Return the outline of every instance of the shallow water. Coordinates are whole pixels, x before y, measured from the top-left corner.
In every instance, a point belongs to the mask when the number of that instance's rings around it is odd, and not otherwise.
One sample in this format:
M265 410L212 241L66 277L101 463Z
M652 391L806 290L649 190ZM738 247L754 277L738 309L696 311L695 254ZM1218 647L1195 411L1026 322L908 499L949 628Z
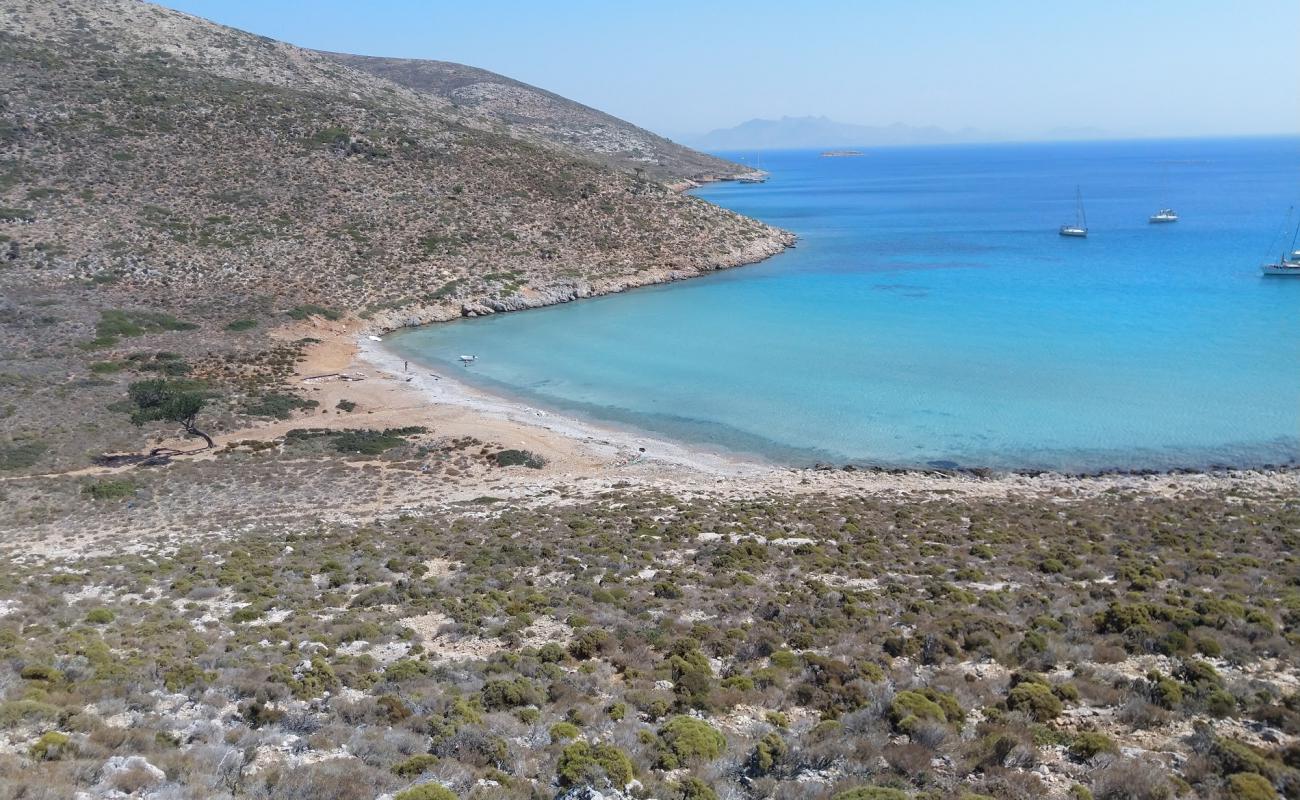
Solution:
M765 185L708 185L698 195L800 234L799 247L761 264L679 283L548 308L432 326L390 337L392 347L411 358L451 368L466 381L537 404L793 464L824 460L898 466L936 464L1021 469L1101 470L1294 463L1300 456L1300 278L1262 278L1258 265L1281 250L1288 206L1300 199L1300 142L1297 138L875 149L858 158L820 158L816 152L763 153L762 166L773 174ZM1091 233L1087 239L1062 239L1055 229L1073 219L1075 183L1081 184ZM1147 216L1166 204L1181 213L1177 224L1149 225ZM453 363L459 353L475 353L481 360L467 369Z

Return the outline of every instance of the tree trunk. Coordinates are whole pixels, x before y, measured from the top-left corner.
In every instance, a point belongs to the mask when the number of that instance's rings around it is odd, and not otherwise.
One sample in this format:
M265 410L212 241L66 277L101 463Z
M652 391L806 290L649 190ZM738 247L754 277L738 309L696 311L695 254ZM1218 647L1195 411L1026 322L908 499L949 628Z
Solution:
M185 427L187 434L201 438L205 441L207 449L215 447L215 443L210 436L196 427L192 424L190 424Z

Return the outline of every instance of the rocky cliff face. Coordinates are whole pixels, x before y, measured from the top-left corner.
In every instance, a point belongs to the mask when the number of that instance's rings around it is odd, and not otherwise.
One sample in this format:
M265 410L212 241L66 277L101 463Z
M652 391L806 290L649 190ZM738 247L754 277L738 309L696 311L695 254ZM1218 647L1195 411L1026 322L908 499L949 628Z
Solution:
M513 101L498 99L483 81L461 83L450 98L404 86L325 56L131 0L36 0L0 9L0 236L5 237L0 284L87 285L137 303L213 308L253 303L316 303L385 320L438 319L468 311L515 308L686 276L764 258L790 242L787 234L675 191L646 175L631 174L591 160L595 138L573 147L515 126L503 133L491 131L492 120L457 105L497 110L536 89L511 87Z

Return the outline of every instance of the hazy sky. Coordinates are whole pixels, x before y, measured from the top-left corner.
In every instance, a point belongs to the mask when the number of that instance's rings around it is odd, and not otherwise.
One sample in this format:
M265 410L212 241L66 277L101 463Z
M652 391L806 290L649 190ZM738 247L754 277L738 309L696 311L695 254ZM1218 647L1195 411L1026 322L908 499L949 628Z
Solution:
M483 67L550 90L673 137L728 126L756 117L825 115L842 122L972 127L1013 137L1033 137L1054 128L1099 128L1118 136L1300 133L1300 68L1296 59L1300 12L1298 0L1095 0L1071 3L934 0L859 1L694 0L574 2L365 0L165 0L164 5L298 45L353 53L448 60Z

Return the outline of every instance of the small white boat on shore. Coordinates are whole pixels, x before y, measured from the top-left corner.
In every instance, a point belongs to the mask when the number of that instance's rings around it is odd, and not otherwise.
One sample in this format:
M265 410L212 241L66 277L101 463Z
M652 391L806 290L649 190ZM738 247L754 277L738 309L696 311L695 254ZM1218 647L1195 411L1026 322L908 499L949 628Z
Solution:
M461 362L466 365L473 363L477 360L477 355L467 355L463 354L458 357Z

